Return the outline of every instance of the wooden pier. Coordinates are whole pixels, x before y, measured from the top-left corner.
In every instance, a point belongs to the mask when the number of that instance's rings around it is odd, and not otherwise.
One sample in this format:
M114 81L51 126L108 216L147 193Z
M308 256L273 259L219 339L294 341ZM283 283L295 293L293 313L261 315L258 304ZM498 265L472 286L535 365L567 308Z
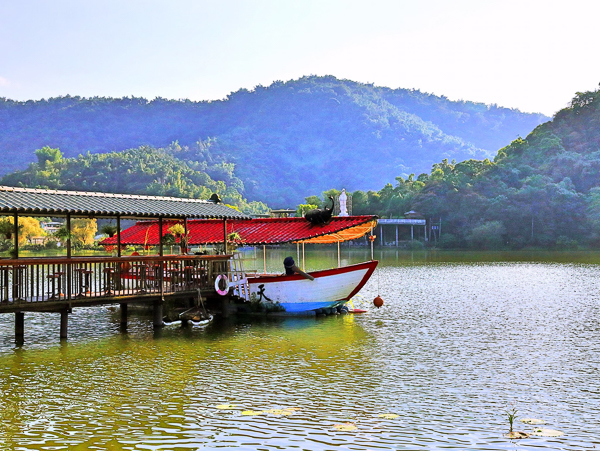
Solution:
M68 316L73 308L117 303L121 304L121 324L126 325L128 303L152 303L154 312L154 327L163 326L163 305L171 298L191 299L216 294L215 281L220 274L225 274L228 281L240 277L230 272L235 260L227 252L227 219L248 218L238 211L224 205L204 200L121 194L32 189L0 186L0 214L13 217L13 258L0 260L0 313L15 313L15 337L17 342L22 341L26 331L24 320L24 312L60 312L60 338L67 338ZM115 218L117 223L116 257L72 257L70 236L66 241L66 257L54 258L19 258L19 218L23 216L66 217L66 229L70 235L72 218ZM141 218L158 220L158 236L164 236L163 220L175 220L181 222L187 236L187 218L206 219L219 219L223 225L223 255L164 255L162 240L157 244L158 255L142 255L122 256L120 220ZM224 313L228 313L228 296L218 300ZM183 246L184 254L188 250Z

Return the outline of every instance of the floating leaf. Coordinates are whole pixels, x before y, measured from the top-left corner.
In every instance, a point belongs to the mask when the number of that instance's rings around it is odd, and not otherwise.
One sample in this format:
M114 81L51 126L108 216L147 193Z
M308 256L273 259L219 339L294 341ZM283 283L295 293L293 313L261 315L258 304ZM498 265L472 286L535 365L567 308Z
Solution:
M399 417L399 415L395 414L391 414L387 413L389 414L379 414L378 417L388 419L394 419Z
M348 423L338 424L337 424L333 426L336 430L341 431L352 431L357 429L357 426L353 423L346 422Z
M266 413L276 415L292 415L293 413L293 411L289 409L270 409L263 412Z
M564 433L560 431L550 429L542 428L536 428L532 431L532 435L544 437L558 437L564 435Z
M520 420L523 422L523 423L535 425L535 424L539 425L540 424L544 424L546 423L544 420L531 418L524 418Z
M221 404L216 406L217 409L226 410L231 409L235 407L236 407L236 405L230 404Z
M530 437L528 436L530 435L526 433L521 431L512 431L503 435L507 438L514 439L522 439Z
M243 415L250 416L259 415L263 413L264 413L264 411L260 411L249 410L245 411L242 411L241 414Z

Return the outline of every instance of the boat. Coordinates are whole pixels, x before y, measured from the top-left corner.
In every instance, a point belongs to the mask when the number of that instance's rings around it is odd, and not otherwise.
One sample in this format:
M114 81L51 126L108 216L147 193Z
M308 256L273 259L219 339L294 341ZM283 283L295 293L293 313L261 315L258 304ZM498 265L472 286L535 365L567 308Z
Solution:
M344 304L360 291L372 275L379 261L373 260L357 264L324 270L308 272L315 280L310 280L298 274L290 275L258 275L248 277L247 281L251 302L261 303L265 306L267 311L279 311L289 313L301 313L315 311L321 309L338 307Z
M262 274L249 274L245 271L240 253L230 255L228 266L217 274L204 274L210 283L214 282L215 294L248 302L262 311L296 314L313 314L317 310L339 307L355 296L368 281L379 263L373 258L373 230L377 223L377 216L368 215L364 216L337 216L322 224L314 224L303 218L264 218L223 220L189 220L183 223L188 246L210 245L223 246L225 242L232 245L263 246L264 265ZM300 274L286 275L267 274L265 245L296 244L297 261L301 261L304 268L304 244L338 244L338 268L307 272L315 280L309 280ZM157 245L160 234L160 227L157 221L140 221L135 225L121 232L121 244L144 246ZM341 267L340 243L362 237L370 233L371 249L371 261ZM162 225L163 235L177 223L165 221ZM99 243L104 246L114 246L117 238L108 238Z

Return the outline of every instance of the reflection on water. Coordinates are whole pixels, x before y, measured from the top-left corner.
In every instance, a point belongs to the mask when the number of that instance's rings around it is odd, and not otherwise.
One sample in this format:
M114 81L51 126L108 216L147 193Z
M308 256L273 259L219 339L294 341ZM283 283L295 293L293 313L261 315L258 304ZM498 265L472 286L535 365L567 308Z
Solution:
M68 342L58 342L59 314L26 314L26 343L20 348L13 344L13 315L0 315L0 449L94 449L354 449L592 449L599 444L600 423L598 371L600 366L600 268L593 254L577 255L569 262L550 254L500 260L499 255L449 254L444 258L386 250L382 264L361 295L367 303L379 292L386 302L384 307L361 316L336 316L313 319L241 318L185 329L172 325L154 334L149 317L140 312L133 314L127 334L119 333L119 313L106 307L73 310ZM521 416L539 418L567 435L556 438L534 438L513 442L501 436L509 427L503 410L514 400ZM315 267L329 267L338 264L336 250L307 256ZM268 263L275 271L291 249L269 253ZM368 249L350 252L342 255L350 264L361 260ZM351 422L357 429L345 431L334 426ZM395 413L399 418L385 419L378 414ZM533 427L518 422L517 429L527 431Z

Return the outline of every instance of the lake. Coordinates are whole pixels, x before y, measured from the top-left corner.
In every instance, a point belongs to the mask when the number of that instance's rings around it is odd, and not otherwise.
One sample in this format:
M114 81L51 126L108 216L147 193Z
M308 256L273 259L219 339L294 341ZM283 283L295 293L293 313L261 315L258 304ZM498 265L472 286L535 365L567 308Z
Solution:
M381 265L354 303L367 306L378 293L385 299L385 306L363 315L342 315L312 318L231 318L185 329L175 324L153 332L150 314L132 311L127 333L120 333L118 307L76 308L69 319L69 340L59 342L59 314L25 314L25 344L15 346L13 315L0 315L0 449L120 449L186 450L227 448L244 450L269 449L330 450L439 449L510 450L547 449L578 450L600 448L600 254L591 252L548 253L410 252L388 249L374 252ZM502 435L509 430L506 410L514 407L519 411L514 429L531 432L533 426L521 423L520 418L545 419L544 427L564 432L564 436L508 440ZM337 266L337 250L316 251L307 247L307 270ZM268 249L268 269L281 272L285 255L296 256L296 249ZM353 263L370 258L370 250L342 248L342 263ZM247 266L262 271L263 257L247 251Z

